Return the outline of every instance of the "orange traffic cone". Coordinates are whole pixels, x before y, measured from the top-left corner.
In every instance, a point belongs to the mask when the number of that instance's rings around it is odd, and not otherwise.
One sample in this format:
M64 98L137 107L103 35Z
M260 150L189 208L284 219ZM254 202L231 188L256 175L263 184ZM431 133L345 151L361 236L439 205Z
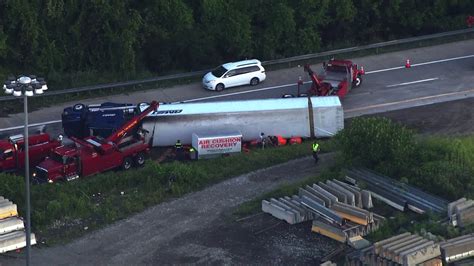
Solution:
M405 66L406 68L410 68L411 66L409 58L408 60L407 58Z

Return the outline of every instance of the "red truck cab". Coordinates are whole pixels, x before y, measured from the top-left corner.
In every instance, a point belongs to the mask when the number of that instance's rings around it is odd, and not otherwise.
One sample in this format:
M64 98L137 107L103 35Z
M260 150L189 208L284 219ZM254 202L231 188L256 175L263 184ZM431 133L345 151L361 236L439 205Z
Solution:
M325 65L325 72L326 76L336 73L345 74L338 79L346 80L351 82L352 87L359 87L362 83L362 77L365 73L364 74L363 68L359 69L358 65L349 60L337 60L333 59L328 61Z
M144 163L145 154L149 152L149 145L144 139L135 139L127 143L124 142L118 145L101 142L104 140L94 137L89 137L83 140L74 139L74 146L61 146L56 148L50 157L48 157L36 167L35 175L38 180L45 181L49 183L53 183L60 180L70 181L78 178L88 176L121 167L125 170L130 169L133 164L140 166Z
M337 60L333 59L323 63L324 71L318 77L312 70L309 65L305 65L305 69L309 74L313 82L311 87L308 93L311 95L322 96L338 95L341 99L354 87L359 87L362 83L362 75L365 74L362 67L360 68L350 60Z
M25 154L24 139L23 135L14 135L5 140L0 140L0 172L8 172L19 171L25 167ZM41 162L46 157L50 154L53 149L61 145L60 141L55 139L50 138L49 134L41 133L42 134L33 135L28 137L29 145L29 162L30 166L34 166Z
M77 173L77 163L76 163L78 152L75 148L66 146L60 146L55 149L46 159L36 166L34 173L35 178L40 181L46 181L51 183L57 180L64 179L69 179L74 178Z

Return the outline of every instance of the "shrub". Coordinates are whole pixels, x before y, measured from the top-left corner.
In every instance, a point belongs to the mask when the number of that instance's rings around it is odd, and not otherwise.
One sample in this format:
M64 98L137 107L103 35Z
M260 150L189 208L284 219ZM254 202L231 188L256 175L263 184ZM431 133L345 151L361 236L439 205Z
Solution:
M410 130L385 118L380 118L356 118L352 120L350 126L346 128L336 135L336 141L338 149L342 153L344 161L349 165L356 165L376 169L391 175L400 175L399 171L406 169L413 165L413 158L415 154L416 144L414 137L414 133Z

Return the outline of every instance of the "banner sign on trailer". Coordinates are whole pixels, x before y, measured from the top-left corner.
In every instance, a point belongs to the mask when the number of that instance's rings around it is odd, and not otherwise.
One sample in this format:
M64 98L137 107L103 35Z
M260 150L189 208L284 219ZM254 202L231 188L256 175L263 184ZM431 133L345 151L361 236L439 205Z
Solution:
M193 137L192 141L193 147L197 150L198 156L219 154L236 153L241 152L242 139L242 135L239 131L235 133L228 134L210 135L199 135L193 132Z

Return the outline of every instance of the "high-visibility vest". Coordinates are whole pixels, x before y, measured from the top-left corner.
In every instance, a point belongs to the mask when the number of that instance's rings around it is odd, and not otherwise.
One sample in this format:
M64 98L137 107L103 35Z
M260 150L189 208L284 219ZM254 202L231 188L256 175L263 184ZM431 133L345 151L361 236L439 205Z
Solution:
M313 152L317 152L319 148L319 144L318 143L314 143L313 142L312 147Z
M176 148L181 148L182 146L183 145L179 142L178 141L175 145Z

